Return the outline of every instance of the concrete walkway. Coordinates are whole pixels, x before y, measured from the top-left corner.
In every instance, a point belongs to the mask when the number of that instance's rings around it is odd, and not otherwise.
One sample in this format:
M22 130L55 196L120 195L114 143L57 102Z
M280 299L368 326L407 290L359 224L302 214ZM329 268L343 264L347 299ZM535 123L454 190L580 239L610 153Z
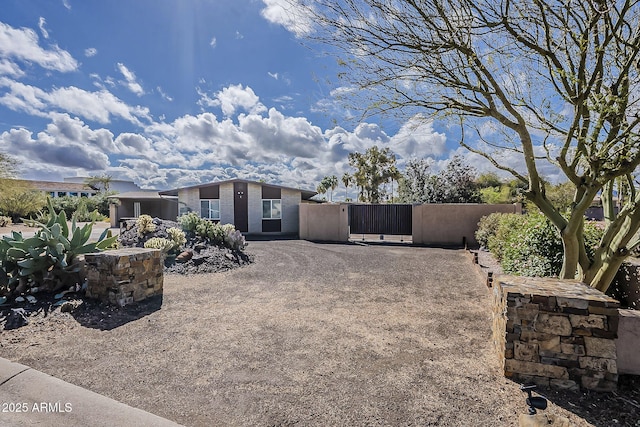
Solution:
M114 426L161 427L179 426L180 425L139 409L132 407L53 377L23 365L0 358L0 420L0 426L57 426L74 427L99 426L110 427Z

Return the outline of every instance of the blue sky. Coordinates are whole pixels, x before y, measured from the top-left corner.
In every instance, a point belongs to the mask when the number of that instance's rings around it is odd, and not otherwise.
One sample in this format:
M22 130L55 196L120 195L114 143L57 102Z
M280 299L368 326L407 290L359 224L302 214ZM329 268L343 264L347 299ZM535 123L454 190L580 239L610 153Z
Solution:
M425 123L417 127L398 121L356 123L335 98L335 94L349 89L337 86L335 60L321 54L322 50L302 45L299 31L304 29L304 21L294 28L279 0L3 0L0 12L0 150L18 159L22 178L60 180L64 177L108 174L117 179L130 179L145 188L165 189L237 177L313 189L324 175L351 173L347 160L348 152L363 152L372 145L389 146L398 156L400 166L411 157L444 160L457 150L455 138L448 137L445 125Z

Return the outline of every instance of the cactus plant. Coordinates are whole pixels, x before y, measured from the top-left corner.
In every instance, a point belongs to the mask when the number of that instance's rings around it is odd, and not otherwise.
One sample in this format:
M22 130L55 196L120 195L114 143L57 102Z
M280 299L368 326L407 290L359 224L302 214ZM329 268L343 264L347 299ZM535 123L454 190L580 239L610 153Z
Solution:
M184 231L176 227L171 227L166 230L169 238L174 244L174 249L178 249L183 246L186 242L186 237Z
M175 246L173 241L165 238L159 237L152 237L144 243L144 248L153 249L159 249L165 254L172 250Z
M180 225L182 229L188 232L193 232L195 233L197 226L204 221L199 217L197 213L193 212L188 213L180 216L176 219Z
M146 234L153 232L156 228L156 226L153 222L153 218L149 215L143 214L138 217L136 221L137 232L139 236L142 237Z
M86 224L82 227L77 227L75 219L69 229L65 212L56 213L49 199L49 213L46 217L46 223L33 221L34 225L39 227L34 236L26 239L19 232L13 232L11 236L4 236L0 243L0 295L11 295L26 292L32 287L36 286L55 291L66 284L79 270L78 255L94 252L105 249L113 245L117 237L106 238L107 230L101 234L97 242L88 243L92 231L93 223Z

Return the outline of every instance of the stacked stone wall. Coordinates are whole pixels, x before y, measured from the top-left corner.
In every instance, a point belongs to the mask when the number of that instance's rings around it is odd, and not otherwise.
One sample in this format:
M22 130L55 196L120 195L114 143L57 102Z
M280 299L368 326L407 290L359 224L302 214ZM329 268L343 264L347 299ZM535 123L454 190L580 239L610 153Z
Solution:
M619 302L598 291L579 282L545 278L534 278L499 276L494 283L493 312L493 331L494 343L501 360L501 365L506 376L522 382L532 382L549 387L571 389L582 388L601 391L615 390L617 386L616 344Z
M162 295L163 289L163 262L160 250L141 248L126 248L85 255L85 268L88 285L87 290L87 296L106 302L123 306L134 302L138 302L155 295Z

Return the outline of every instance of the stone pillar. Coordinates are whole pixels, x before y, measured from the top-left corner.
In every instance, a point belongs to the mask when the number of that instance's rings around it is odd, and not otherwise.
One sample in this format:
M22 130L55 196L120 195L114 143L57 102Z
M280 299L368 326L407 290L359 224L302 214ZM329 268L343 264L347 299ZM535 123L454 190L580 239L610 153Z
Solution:
M536 278L501 276L494 282L493 315L493 338L505 376L525 382L532 382L549 387L576 389L580 387L600 391L616 390L618 377L615 340L617 336L619 302L580 282L547 278Z
M91 298L118 305L122 307L127 304L140 301L155 295L162 295L163 289L163 262L160 250L141 248L127 248L89 254L85 254L85 268L88 285L86 295Z

